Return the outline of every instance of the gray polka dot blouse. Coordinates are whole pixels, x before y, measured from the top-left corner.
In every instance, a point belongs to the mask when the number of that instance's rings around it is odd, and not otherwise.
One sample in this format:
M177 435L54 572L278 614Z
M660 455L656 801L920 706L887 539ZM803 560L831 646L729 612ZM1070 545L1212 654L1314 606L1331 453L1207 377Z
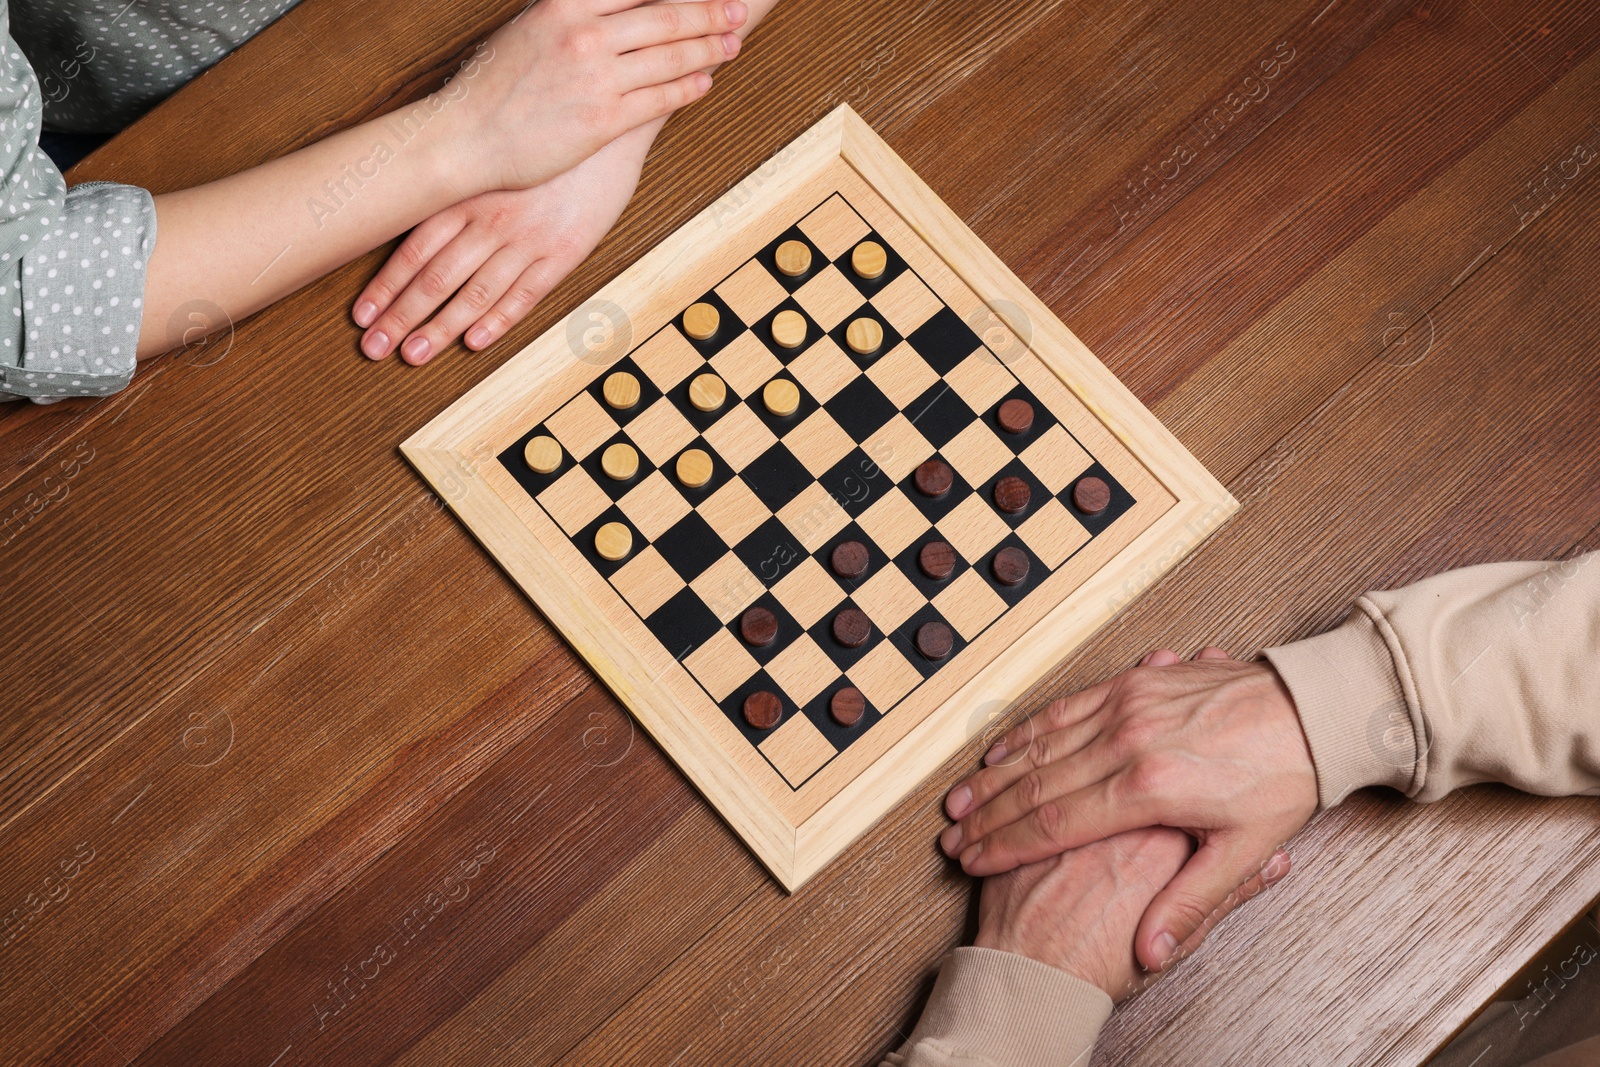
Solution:
M110 132L122 127L231 51L291 7L296 0L183 0L13 0L0 4L0 229L0 400L27 398L44 403L72 396L109 394L125 387L133 376L145 283L144 272L156 238L156 218L151 194L138 187L107 182L84 183L68 189L60 172L38 146L42 128L75 132Z

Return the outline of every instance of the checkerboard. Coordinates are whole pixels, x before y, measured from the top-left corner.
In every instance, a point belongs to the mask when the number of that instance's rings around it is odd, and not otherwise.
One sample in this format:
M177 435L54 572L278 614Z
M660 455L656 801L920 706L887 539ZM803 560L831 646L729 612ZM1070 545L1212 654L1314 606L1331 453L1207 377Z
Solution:
M967 742L998 725L1001 714L1222 522L1237 507L1229 495L863 121L842 105L670 236L403 444L409 458L564 637L787 889L800 886ZM868 566L858 579L839 578L829 565L834 547L851 540L867 547ZM934 539L953 547L955 570L934 581L917 564L920 548ZM954 485L936 497L917 491L915 470L933 457L948 465ZM834 639L833 620L847 608L871 622L866 643L849 648ZM759 647L743 639L740 618L754 606L776 619L776 639ZM709 373L726 384L724 402L709 413L690 403L690 382ZM1030 488L1028 507L1013 515L994 506L995 483L1014 476ZM1109 506L1090 515L1075 507L1073 488L1091 475L1110 488ZM770 729L751 726L743 705L756 691L776 695L781 713ZM710 480L692 489L677 476L678 459L693 448L711 457ZM928 622L944 623L954 646L938 660L922 655L915 635ZM829 714L832 696L847 687L860 692L866 712L848 727ZM851 252L867 240L884 249L887 267L870 280L855 272ZM702 341L684 329L684 311L702 302L717 310L718 330ZM764 404L764 388L776 379L793 385L799 408L780 418ZM999 425L999 406L1015 397L1031 404L1032 424L1016 435ZM639 399L622 410L608 405L604 385L624 371L638 383ZM870 356L848 344L849 324L868 317L884 338ZM789 241L810 252L803 274L778 269L776 250ZM776 344L772 327L779 314L806 327L798 346ZM1029 561L1021 585L996 581L994 559ZM761 700L754 721L769 722L770 700ZM535 471L524 448L540 440Z
M499 460L731 723L792 789L798 789L941 671L963 669L962 651L1133 505L1134 498L847 199L837 191L697 298L720 311L720 330L704 342L690 338L679 314L606 370L632 372L642 384L640 401L623 412L607 406L598 378L500 454ZM754 648L739 637L738 617L754 604L770 609L780 624L775 642ZM704 449L715 461L711 481L691 490L671 477L673 460L689 448ZM745 698L760 689L775 692L783 702L783 718L772 730L755 730L741 713ZM858 580L836 577L827 563L835 546L851 539L867 545L872 562ZM830 620L844 607L858 607L873 622L866 644L847 648L831 635ZM916 554L931 538L948 542L959 554L955 572L939 581L923 575ZM727 404L702 413L686 397L690 380L705 371L719 375L730 389ZM600 472L599 455L617 441L635 446L641 458L639 473L620 483ZM933 661L918 652L913 635L927 621L945 621L956 636L952 655ZM936 498L917 492L912 473L933 456L944 459L955 473L955 486ZM635 532L634 550L621 561L604 560L594 548L597 529L615 521ZM759 393L772 378L788 378L801 390L799 410L783 418L767 412ZM561 466L545 475L529 469L522 448L535 435L551 435L565 450ZM851 727L837 724L827 711L831 694L850 685L866 696L867 714ZM1004 476L1020 477L1031 487L1031 505L1018 515L995 508L992 487ZM1111 506L1091 516L1073 506L1072 487L1089 474L1112 488ZM870 239L888 250L888 266L877 279L860 278L848 262L857 245ZM865 316L879 322L885 341L870 355L855 354L844 339L847 324ZM1014 587L994 579L994 553L1009 546L1028 554L1029 577ZM772 340L771 321L786 308L800 312L808 326L805 342L791 350ZM999 404L1014 397L1028 401L1036 415L1026 433L1006 433L996 421ZM777 247L794 240L811 249L811 268L791 278L774 264Z

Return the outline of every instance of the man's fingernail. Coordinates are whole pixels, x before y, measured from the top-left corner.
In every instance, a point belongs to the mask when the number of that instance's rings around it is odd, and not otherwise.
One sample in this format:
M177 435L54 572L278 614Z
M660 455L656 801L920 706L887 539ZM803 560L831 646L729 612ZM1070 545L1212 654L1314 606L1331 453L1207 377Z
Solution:
M370 326L375 319L378 311L377 306L371 300L361 300L354 309L354 320L356 324L364 328Z
M1005 742L1001 741L992 746L985 756L985 763L992 765L1003 759L1006 755L1008 750Z
M389 339L383 331L375 331L366 335L362 341L362 351L372 359L382 358L388 353Z
M972 792L969 786L960 785L949 794L947 809L951 817L957 819L963 818L972 804Z
M427 356L431 347L427 339L421 336L416 336L406 341L403 347L402 351L407 361L414 364L422 362Z
M956 824L951 826L944 831L940 840L942 849L951 857L955 857L959 852L963 834L960 825Z
M466 338L467 344L474 349L485 347L489 343L490 337L490 333L488 329L480 326L475 328L469 332Z
M984 843L980 841L970 847L966 852L961 855L960 861L964 868L969 868L975 862L982 852Z
M1178 948L1178 944L1174 936L1169 932L1164 931L1156 936L1153 943L1155 951L1163 967L1170 963Z

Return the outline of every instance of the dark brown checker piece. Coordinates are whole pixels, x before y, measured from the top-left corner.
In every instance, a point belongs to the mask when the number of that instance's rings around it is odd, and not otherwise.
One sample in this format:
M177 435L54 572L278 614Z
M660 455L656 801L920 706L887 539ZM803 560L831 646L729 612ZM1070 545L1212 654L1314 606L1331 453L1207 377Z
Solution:
M833 694L830 700L830 714L835 721L844 726L854 726L860 721L864 714L866 706L864 695L855 687L844 687Z
M864 612L856 608L845 608L834 617L831 628L834 638L843 646L853 648L860 647L868 640L872 631L871 621Z
M953 648L954 641L953 632L947 624L937 621L929 621L918 628L915 640L919 652L930 660L939 660L949 655Z
M1004 431L1014 434L1025 434L1032 427L1034 416L1033 406L1027 401L1019 398L1013 398L1003 402L998 409L998 423Z
M946 579L952 573L956 563L956 553L952 546L942 541L931 541L920 549L918 559L919 567L927 577L938 580Z
M860 541L851 540L840 543L833 549L830 559L831 567L838 576L850 579L858 578L865 574L869 566L870 558L868 548Z
M1109 505L1111 498L1110 486L1102 479L1092 475L1081 478L1073 488L1073 504L1083 513L1093 515L1103 512Z
M1022 478L1008 475L997 482L994 489L994 503L1000 510L1013 514L1022 512L1029 506L1031 495L1030 487Z
M745 611L741 619L740 626L741 635L749 644L760 647L770 644L775 640L778 628L776 616L768 608L753 606Z
M768 730L777 725L782 715L782 706L780 698L773 692L766 690L759 690L749 695L744 701L743 712L747 722L755 729Z
M995 578L1002 583L1009 586L1019 585L1027 579L1031 564L1028 555L1017 547L1007 546L995 554L992 567Z
M949 491L953 485L954 475L950 465L938 458L931 458L920 465L915 472L915 483L918 491L927 496L938 497Z

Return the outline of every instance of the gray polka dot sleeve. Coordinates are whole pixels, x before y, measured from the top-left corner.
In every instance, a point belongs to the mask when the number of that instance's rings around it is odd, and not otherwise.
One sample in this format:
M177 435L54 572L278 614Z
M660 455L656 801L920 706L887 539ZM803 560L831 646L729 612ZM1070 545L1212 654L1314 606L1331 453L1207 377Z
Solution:
M60 172L38 148L42 111L41 88L32 68L9 34L9 19L0 6L0 25L5 31L0 69L0 288L0 400L24 397L43 403L70 396L108 394L125 387L133 375L147 264L156 236L155 206L144 189L110 183L86 183L68 190Z

